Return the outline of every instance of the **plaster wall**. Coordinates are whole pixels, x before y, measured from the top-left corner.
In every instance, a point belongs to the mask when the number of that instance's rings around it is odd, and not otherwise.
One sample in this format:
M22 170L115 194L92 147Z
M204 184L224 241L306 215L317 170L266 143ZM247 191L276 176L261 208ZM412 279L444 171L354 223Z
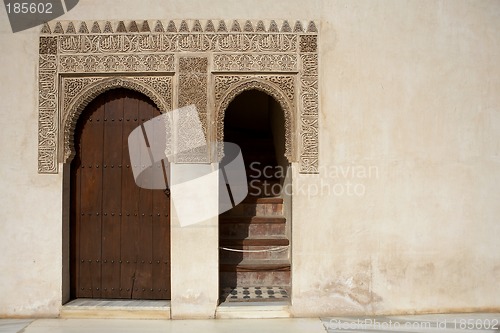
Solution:
M500 27L500 7L498 2L425 1L407 2L384 1L324 2L320 41L320 164L324 170L319 177L294 174L294 189L311 186L311 192L293 196L293 310L298 314L356 313L365 314L439 312L498 311L500 295L499 191L500 117L500 40L497 33Z
M60 20L108 20L174 18L207 19L301 19L319 22L320 81L319 85L320 109L319 130L321 171L319 175L302 175L293 166L292 311L295 315L417 313L424 312L499 311L500 307L500 226L498 222L500 195L500 63L500 4L496 1L307 1L254 1L251 5L223 0L211 1L209 6L203 1L114 1L82 0ZM62 301L63 175L37 174L37 76L39 27L14 34L10 30L5 11L0 9L0 51L2 129L0 133L0 245L0 316L58 316ZM189 308L179 306L178 317L207 317L213 310L214 294L197 292L201 301ZM184 282L199 283L205 273L216 274L215 266L205 265L199 277L192 276ZM216 244L216 227L210 219L207 223L208 244ZM199 259L216 260L216 250L199 254ZM174 273L195 274L186 268L172 268L172 282L176 283ZM185 253L178 243L172 247L172 255ZM211 277L205 280L207 288L218 280Z
M10 31L5 12L2 8L0 23L0 44L2 48L0 55L1 87L0 91L2 124L0 132L0 196L2 200L0 211L0 245L2 253L0 259L0 316L53 316L57 314L61 303L62 261L62 175L39 175L37 171L37 135L38 129L37 112L37 66L38 62L37 29L15 34Z

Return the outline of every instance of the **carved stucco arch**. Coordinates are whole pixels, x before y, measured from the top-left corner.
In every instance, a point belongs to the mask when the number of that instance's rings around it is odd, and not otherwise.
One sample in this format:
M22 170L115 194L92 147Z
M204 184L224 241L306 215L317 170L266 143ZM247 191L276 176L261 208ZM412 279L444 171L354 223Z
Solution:
M253 88L261 90L274 97L280 104L286 116L286 155L289 161L298 162L299 173L314 174L319 172L319 164L318 31L314 22L295 21L293 26L286 20L274 21L228 20L151 20L133 21L73 21L51 22L44 25L39 39L38 100L38 172L44 174L58 174L59 163L68 161L72 154L71 137L74 126L68 125L78 113L75 108L86 106L83 99L75 103L77 95L92 84L100 80L125 76L142 88L135 89L150 97L162 111L171 110L173 105L185 105L185 101L196 102L202 124L207 135L223 140L223 113L228 104L238 93ZM182 59L205 58L204 68L191 66L181 67ZM268 84L251 87L242 87L243 82L251 77L260 79ZM162 92L156 96L163 96L164 108L159 98L155 98L154 92ZM209 101L208 96L215 96L214 104ZM66 119L68 110L75 114ZM217 118L214 127L209 123ZM215 85L210 83L215 76ZM152 87L149 92L144 87Z
M284 114L285 125L285 156L289 162L295 161L295 143L292 136L294 132L294 101L281 90L281 88L260 78L254 78L242 81L229 87L225 93L216 107L217 141L218 142L224 142L224 124L225 112L230 103L243 92L251 90L255 90L263 92L275 99L275 100L279 105Z
M62 126L64 134L62 152L63 150L62 163L69 163L75 157L74 140L74 133L79 118L86 107L89 103L101 94L110 90L120 88L130 89L143 94L151 99L161 113L167 112L169 103L161 95L155 88L130 77L116 77L112 78L106 78L92 83L72 98L64 110Z

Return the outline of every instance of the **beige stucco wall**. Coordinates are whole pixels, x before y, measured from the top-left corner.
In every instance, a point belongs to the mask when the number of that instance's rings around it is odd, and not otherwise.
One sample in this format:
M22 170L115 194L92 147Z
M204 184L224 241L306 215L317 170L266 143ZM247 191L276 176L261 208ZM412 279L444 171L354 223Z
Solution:
M293 282L294 310L298 313L329 313L354 312L358 313L433 312L499 309L500 291L500 204L500 94L500 37L500 2L420 1L356 1L352 2L325 2L320 39L321 107L320 154L322 166L355 167L359 174L338 177L326 183L355 184L359 184L358 193L365 189L364 195L346 195L294 197L294 249ZM295 175L296 185L317 181L314 177Z
M62 183L62 175L38 175L37 170L37 134L38 130L37 101L37 65L38 61L37 30L14 34L10 30L5 12L2 8L0 22L0 44L2 48L0 55L1 87L0 91L2 126L0 133L0 196L2 200L0 211L0 314L11 316L37 315L41 316L57 314L61 301L62 225L61 221Z
M248 7L233 1L169 1L124 1L80 0L79 4L61 20L82 20L179 18L254 19L313 19L320 23L320 163L323 170L320 176L294 174L292 273L292 310L295 315L500 310L500 225L497 220L500 215L500 75L500 3L496 1L275 1L259 0ZM0 214L0 316L56 316L60 310L62 296L62 175L37 175L37 86L38 28L12 35L4 10L0 10L0 52L2 129L0 133L0 195L2 199ZM323 193L313 194L318 184L323 184Z

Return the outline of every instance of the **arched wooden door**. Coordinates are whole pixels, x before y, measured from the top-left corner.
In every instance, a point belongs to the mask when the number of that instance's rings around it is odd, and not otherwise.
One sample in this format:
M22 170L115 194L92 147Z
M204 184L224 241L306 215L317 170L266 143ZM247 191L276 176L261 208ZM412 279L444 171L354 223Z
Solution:
M135 184L130 163L127 140L130 133L144 122L161 113L147 97L139 93L124 89L115 89L100 95L87 106L78 123L75 135L76 156L71 164L71 201L72 205L71 232L71 289L73 298L121 298L144 299L170 299L170 224L169 199L163 191L142 189Z

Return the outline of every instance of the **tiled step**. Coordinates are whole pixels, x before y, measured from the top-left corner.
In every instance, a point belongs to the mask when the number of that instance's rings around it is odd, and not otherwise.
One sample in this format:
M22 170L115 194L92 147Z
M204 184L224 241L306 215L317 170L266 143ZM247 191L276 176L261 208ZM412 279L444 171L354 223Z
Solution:
M285 302L289 300L289 286L253 286L251 287L225 287L221 288L220 301L225 303L228 302L248 302L255 303L264 301Z

